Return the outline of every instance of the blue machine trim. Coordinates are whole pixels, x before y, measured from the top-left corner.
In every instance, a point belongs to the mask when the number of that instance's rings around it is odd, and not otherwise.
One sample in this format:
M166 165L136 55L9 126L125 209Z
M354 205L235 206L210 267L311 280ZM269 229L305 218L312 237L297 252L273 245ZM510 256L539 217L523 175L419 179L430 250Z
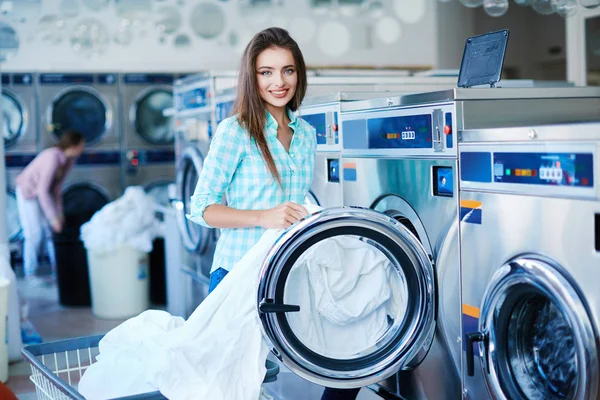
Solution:
M20 168L25 167L36 157L36 153L26 153L16 154L5 154L5 164L7 168Z
M460 207L460 221L465 223L478 224L482 224L482 209L480 208L475 209L466 207Z
M462 317L463 333L479 332L479 319L462 313ZM478 347L477 349L478 343L473 343L474 349L474 354L479 354ZM466 340L463 340L463 351L466 351Z
M174 76L169 74L152 74L135 73L131 74L124 74L124 82L128 84L146 84L150 83L155 84L172 84L174 80Z
M316 114L304 115L301 118L311 125L316 130L316 134L317 144L321 145L326 144L326 115L327 114L323 113Z
M17 74L13 74L13 85L17 85L30 86L33 84L33 75L29 73L21 73Z
M232 115L233 114L234 100L229 100L231 101L220 102L216 104L216 121L217 125L226 118Z
M453 134L452 117L452 113L446 113L445 116L445 125L449 127L450 129L450 133L446 135L446 147L449 148L453 148Z
M329 159L327 160L328 166L328 182L333 182L337 183L340 181L339 168L339 160L337 159ZM356 171L354 173L356 176Z
M80 156L77 160L76 165L119 165L121 157L119 151L108 151L106 152L95 152L85 153Z
M72 74L50 73L40 74L40 84L63 84L67 83L72 84L94 84L94 75L90 74Z
M433 147L432 136L432 117L429 113L421 115L399 116L346 121L343 122L344 148L349 149L429 149Z
M114 74L99 74L98 77L97 82L98 84L107 85L115 85L117 82L117 76Z
M346 149L364 149L368 148L368 139L366 134L367 126L367 122L366 118L361 120L355 120L343 121L342 125L343 131L343 147Z
M460 173L462 181L477 182L492 182L492 160L491 153L487 152L462 152L460 155Z
M529 184L551 186L594 187L594 166L593 153L550 153L542 152L538 153L496 152L493 154L494 164L494 182L521 184Z
M357 179L357 172L356 168L344 168L344 180L347 181L356 181Z
M339 127L338 116L338 112L334 112L334 123L336 127L336 128L334 131L334 142L335 144L339 144Z
M10 78L8 74L3 74L2 73L1 78L2 85L8 85L10 82Z
M433 195L436 196L453 197L454 182L453 173L453 168L449 167L433 166L432 170L433 176Z

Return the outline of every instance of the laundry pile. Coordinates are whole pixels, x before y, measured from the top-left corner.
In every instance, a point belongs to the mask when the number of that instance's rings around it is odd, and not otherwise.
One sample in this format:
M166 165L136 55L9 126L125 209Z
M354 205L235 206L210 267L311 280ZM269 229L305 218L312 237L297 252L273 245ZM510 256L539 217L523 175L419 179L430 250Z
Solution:
M258 279L262 263L283 230L267 230L260 240L236 265L213 292L204 300L187 321L160 311L147 311L125 322L107 334L100 343L98 360L87 369L79 385L79 392L89 399L113 398L159 390L168 399L257 400L261 395L261 384L266 372L265 363L270 347L262 335L257 310ZM301 305L301 312L288 315L292 328L302 341L330 356L344 358L375 344L389 324L387 314L392 315L407 299L394 293L402 284L385 256L363 241L334 237L323 241L307 250L294 266L286 288L286 299ZM307 207L311 212L319 209Z
M81 238L86 248L100 254L111 252L124 244L143 252L151 252L152 244L159 230L158 222L154 216L153 199L147 195L142 187L136 186L130 186L125 191L122 197L106 205L94 214L91 220L81 226Z

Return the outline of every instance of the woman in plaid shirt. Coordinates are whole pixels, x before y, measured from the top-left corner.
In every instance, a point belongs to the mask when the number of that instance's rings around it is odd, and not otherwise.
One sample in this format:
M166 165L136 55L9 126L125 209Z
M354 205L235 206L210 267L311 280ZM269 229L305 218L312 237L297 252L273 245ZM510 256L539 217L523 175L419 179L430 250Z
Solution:
M305 62L297 44L284 29L270 28L257 34L246 47L240 66L234 115L220 123L213 138L191 202L191 220L203 226L221 228L221 233L216 247L211 273L209 292L213 290L231 269L258 241L267 228L287 228L309 214L302 204L312 183L316 148L316 132L308 123L294 115L306 93L307 83ZM354 399L359 390L344 390L326 389L322 399ZM223 194L227 200L227 205L222 204Z

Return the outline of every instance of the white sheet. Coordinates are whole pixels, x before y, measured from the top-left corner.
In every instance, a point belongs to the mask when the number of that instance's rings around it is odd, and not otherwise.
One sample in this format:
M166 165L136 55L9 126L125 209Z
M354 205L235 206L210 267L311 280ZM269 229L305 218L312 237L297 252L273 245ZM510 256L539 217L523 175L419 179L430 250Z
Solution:
M185 322L160 311L148 311L124 323L112 331L101 341L99 360L87 370L80 383L79 390L87 399L100 399L118 397L158 390L169 399L256 400L260 395L262 381L266 372L264 364L270 348L262 336L256 306L259 269L267 253L282 231L270 229ZM391 290L401 284L394 276L385 257L363 242L346 238L327 240L309 249L294 268L285 294L292 304L301 304L301 312L287 315L297 335L312 346L325 349L332 355L339 354L341 359L374 344L388 326L387 315L403 301L392 302L397 296L390 296Z

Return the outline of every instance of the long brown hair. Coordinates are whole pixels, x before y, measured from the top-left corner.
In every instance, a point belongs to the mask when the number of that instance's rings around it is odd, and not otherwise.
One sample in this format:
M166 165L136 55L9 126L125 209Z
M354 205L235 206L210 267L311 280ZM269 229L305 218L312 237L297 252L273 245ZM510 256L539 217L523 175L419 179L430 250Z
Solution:
M79 132L71 130L65 132L60 136L59 143L56 145L63 151L69 148L78 146L85 141L84 135Z
M257 79L256 61L260 53L266 49L275 47L289 50L292 54L294 59L297 73L297 86L294 96L287 105L293 112L298 109L305 95L307 86L306 68L303 56L297 43L292 39L287 31L281 28L273 27L264 30L255 35L245 49L241 62L238 78L237 93L234 111L241 126L245 128L260 150L269 170L275 179L281 184L281 179L268 145L264 132L266 123L266 106L259 93Z

